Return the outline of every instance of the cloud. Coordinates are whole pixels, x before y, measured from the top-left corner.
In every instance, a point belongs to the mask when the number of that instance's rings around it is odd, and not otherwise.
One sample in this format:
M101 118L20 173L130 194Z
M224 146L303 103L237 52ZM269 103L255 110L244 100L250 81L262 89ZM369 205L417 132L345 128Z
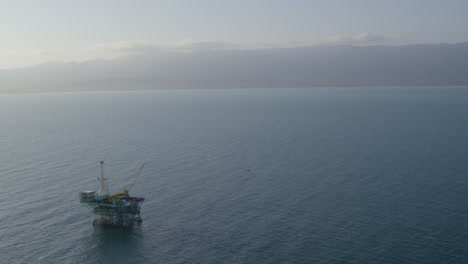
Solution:
M365 45L388 44L392 43L395 39L381 35L373 34L367 32L363 32L353 36L337 35L327 37L317 40L291 40L267 42L264 41L236 43L232 43L218 40L186 40L170 42L166 41L136 40L129 40L110 43L106 43L94 45L90 50L91 53L100 54L104 53L117 55L137 53L172 51L170 52L188 52L206 50L237 49L241 50L250 49L281 48L287 48L318 45Z
M390 40L388 37L381 35L377 35L366 32L364 32L352 37L353 41L354 41L357 43L382 43L386 42Z
M236 49L252 49L275 48L286 48L317 45L365 45L388 44L393 43L396 39L385 36L363 32L353 36L336 35L317 40L291 40L271 42L254 42L232 43L216 40L186 40L171 42L140 40L130 40L111 43L100 44L93 46L93 52L133 53L141 53L159 51L164 51L187 52L205 50Z
M28 48L28 49L15 48L11 49L0 49L0 69L11 69L29 66L42 63L51 60L49 54L46 52L41 50Z
M374 34L366 32L362 32L362 33L352 36L336 35L327 37L322 43L323 44L346 45L371 45L386 44L390 44L394 43L397 39L387 36Z
M132 40L130 41L122 41L113 43L103 44L99 44L94 47L94 51L106 51L122 53L141 53L157 51L174 51L185 52L203 50L226 49L224 48L234 47L234 45L229 45L225 42L214 40L186 40L174 42L151 41L139 40Z

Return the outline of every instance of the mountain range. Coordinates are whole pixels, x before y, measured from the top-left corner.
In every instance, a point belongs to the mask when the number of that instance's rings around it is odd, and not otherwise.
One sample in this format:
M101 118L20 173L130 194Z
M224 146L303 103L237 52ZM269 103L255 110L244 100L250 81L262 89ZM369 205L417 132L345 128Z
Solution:
M468 85L468 42L452 44L420 44L397 46L357 46L339 45L260 49L235 50L217 49L182 52L156 51L129 55L109 60L95 60L83 62L65 63L53 62L17 69L0 70L0 93L44 92L118 90L216 88L311 87L350 86L417 86L440 85Z

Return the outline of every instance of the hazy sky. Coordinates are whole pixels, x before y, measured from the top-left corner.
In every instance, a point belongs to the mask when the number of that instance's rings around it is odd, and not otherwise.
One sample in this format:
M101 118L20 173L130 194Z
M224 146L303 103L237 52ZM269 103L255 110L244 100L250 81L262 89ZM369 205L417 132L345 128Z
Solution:
M351 44L355 45L460 42L468 41L468 0L460 0L315 0L187 0L183 1L171 0L138 1L108 0L37 0L26 1L18 0L6 1L0 0L0 68L13 68L51 61L79 61L98 58L110 58L134 52L143 52L149 50L184 50L226 48L284 47L317 44Z

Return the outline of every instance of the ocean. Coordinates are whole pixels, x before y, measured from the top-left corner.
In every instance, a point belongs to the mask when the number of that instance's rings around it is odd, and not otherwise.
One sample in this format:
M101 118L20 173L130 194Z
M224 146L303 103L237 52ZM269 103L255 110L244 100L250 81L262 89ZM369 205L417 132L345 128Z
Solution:
M0 95L0 263L468 263L468 86L454 87L402 87L194 90L177 90ZM104 161L111 192L118 192L132 181L142 163L147 164L130 194L147 198L142 207L143 223L131 229L119 229L92 225L93 215L79 200L78 193L85 189L98 189L99 161Z

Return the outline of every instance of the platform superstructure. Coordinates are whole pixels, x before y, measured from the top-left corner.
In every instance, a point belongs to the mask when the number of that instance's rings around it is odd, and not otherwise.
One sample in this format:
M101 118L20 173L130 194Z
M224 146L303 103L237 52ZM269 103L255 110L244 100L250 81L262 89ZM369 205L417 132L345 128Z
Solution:
M104 173L103 162L101 161L100 165L101 173L98 179L101 185L100 190L96 192L92 190L85 190L80 192L80 202L89 208L94 213L95 217L92 225L104 225L120 227L130 227L134 225L134 223L141 223L142 219L140 215L140 208L145 199L142 197L134 197L129 195L129 192L142 172L144 165L144 163L140 168L136 176L131 184L124 188L122 192L114 194L110 194L107 184L107 178L104 177Z

